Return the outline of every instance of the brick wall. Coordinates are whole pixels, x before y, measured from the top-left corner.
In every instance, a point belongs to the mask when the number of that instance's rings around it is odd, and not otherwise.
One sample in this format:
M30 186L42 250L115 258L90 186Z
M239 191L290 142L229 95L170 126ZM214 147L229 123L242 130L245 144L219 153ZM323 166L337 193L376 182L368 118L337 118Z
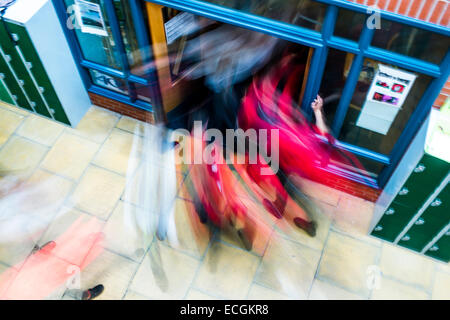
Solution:
M450 90L450 78L449 78L446 83L444 87L441 91L438 97L435 102L434 101L433 107L438 108L442 107L447 99L449 98Z
M380 9L404 15L409 17L426 21L443 26L450 27L450 0L347 0L354 2L370 6L377 5ZM91 93L90 95L91 99L94 104L125 115L144 121L154 123L153 114L107 98ZM355 182L350 182L343 178L337 177L328 183L336 189L337 189L364 199L371 201L376 201L380 193L380 191ZM445 86L436 100L433 105L436 108L440 108L449 96L450 90L450 77Z
M333 178L324 182L329 186L335 189L346 193L372 202L376 202L382 190L372 188L368 186L349 180L339 176L333 176Z
M150 123L154 123L153 113L140 109L131 106L127 104L122 103L118 101L107 98L103 96L92 93L89 94L91 101L94 105L99 106L118 113L146 122Z
M380 9L414 18L426 21L443 26L450 27L450 9L449 0L347 0L349 1L370 6L377 5Z
M369 6L373 5L377 5L380 9L396 13L410 17L426 21L444 26L450 27L450 0L347 0L349 1ZM141 111L122 103L95 95L93 102L98 105L138 119L147 119L147 115L144 115ZM439 96L433 104L433 107L440 108L449 96L450 88L450 77L445 86L442 90Z
M450 27L450 0L347 0L349 1L370 6L376 5L380 9L436 24L447 27ZM378 198L380 191L352 182L338 178L330 182L334 188L354 195L367 200L374 201ZM439 96L433 104L433 107L440 108L445 102L448 99L450 91L450 77Z

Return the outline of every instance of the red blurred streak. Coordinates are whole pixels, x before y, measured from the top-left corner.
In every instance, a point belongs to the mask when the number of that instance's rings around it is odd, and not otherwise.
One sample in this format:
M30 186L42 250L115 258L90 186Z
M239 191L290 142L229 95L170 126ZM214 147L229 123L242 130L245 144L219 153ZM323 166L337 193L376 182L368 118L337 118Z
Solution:
M249 187L256 197L259 202L264 206L267 211L280 220L276 224L283 230L287 230L289 223L292 227L294 219L298 217L306 221L311 221L311 220L307 212L296 203L289 195L279 179L276 175L262 175L261 171L263 167L270 168L261 156L257 164L250 164L247 160L245 165L235 164L234 166L245 184ZM267 169L263 171L267 172Z
M243 130L252 129L279 130L279 153L280 167L288 176L293 174L316 181L320 183L330 185L334 175L322 169L327 167L331 160L335 162L353 166L359 169L364 170L357 158L349 153L334 147L335 139L330 134L322 133L314 125L310 125L300 111L295 108L295 104L292 97L295 83L298 79L299 74L304 70L303 66L296 65L292 56L287 56L271 72L261 78L255 77L243 101L241 110L239 114L239 124ZM278 91L278 86L282 81L283 77L287 77L286 84L281 92ZM325 144L315 135L319 133L327 138L329 145ZM268 149L271 150L270 139L268 139Z
M10 268L0 275L0 299L27 300L38 300L46 298L57 289L66 283L68 279L72 277L74 270L82 270L98 257L103 250L102 240L105 236L101 232L102 224L93 217L87 222L83 222L81 216L59 237L55 241L57 245L53 248L47 249L46 247L32 254L23 262L23 261Z
M271 229L261 217L261 208L253 201L230 168L226 163L221 151L221 147L214 143L207 146L204 141L198 141L189 143L192 146L200 144L203 151L207 147L212 156L212 160L210 164L197 164L191 165L190 175L197 200L193 198L193 202L198 201L205 211L208 219L220 228L224 228L230 225L242 230L251 243L258 233L269 234ZM191 141L197 138L191 137Z

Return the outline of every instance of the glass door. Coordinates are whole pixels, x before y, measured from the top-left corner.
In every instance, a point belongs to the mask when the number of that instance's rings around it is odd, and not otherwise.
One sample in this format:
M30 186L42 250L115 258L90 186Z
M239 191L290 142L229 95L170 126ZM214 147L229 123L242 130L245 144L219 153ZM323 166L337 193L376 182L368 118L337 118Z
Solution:
M314 49L279 39L265 34L212 20L201 16L146 2L146 8L150 33L155 64L165 112L169 112L182 103L188 101L191 95L210 95L210 99L217 99L217 95L228 90L236 94L235 101L239 101L243 97L236 93L236 88L244 88L253 77L262 70L266 70L280 62L281 57L291 54L296 54L304 67L303 72L299 75L296 102L300 105L304 95L309 72L309 67L314 53ZM313 6L311 1L304 1L300 11L305 14L315 12L315 18L314 23L310 21L310 28L320 30L324 14L324 6L320 4ZM319 10L311 10L312 7Z
M140 72L150 60L151 56L149 52L150 48L139 43L136 26L136 17L132 10L131 2L137 3L133 0L115 0L111 1L105 0L64 0L68 17L66 25L74 33L79 50L82 65L86 70L92 84L97 88L103 89L105 93L118 94L122 95L127 102L133 103L145 109L150 108L151 96L146 75ZM142 16L137 18L143 19Z

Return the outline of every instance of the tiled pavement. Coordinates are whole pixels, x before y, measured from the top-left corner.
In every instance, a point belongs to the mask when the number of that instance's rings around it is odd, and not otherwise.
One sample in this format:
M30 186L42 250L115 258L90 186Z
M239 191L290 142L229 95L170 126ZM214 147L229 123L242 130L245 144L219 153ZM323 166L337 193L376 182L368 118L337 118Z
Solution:
M450 266L366 236L374 204L315 183L303 181L307 194L316 199L323 213L316 217L319 227L316 238L311 238L301 231L281 229L274 224L269 237L259 239L254 252L244 250L234 235L225 233L212 233L201 224L192 227L188 217L194 206L179 195L176 204L177 245L158 241L156 237L144 238L128 232L124 222L128 212L137 213L141 210L132 199L124 196L125 187L134 184L125 177L130 162L136 163L134 170L139 174L138 159L129 159L133 139L138 139L144 125L135 120L93 106L75 130L8 105L0 104L0 170L19 172L31 181L38 182L51 178L58 188L40 202L60 205L59 212L48 221L48 227L31 239L0 243L0 274L9 267L25 259L36 242L42 244L57 237L77 219L95 218L102 224L105 237L105 250L80 275L83 289L103 282L106 290L98 299L404 299L450 299ZM71 291L61 287L48 299L74 299ZM183 184L184 174L178 173L179 186ZM375 287L367 285L375 274Z

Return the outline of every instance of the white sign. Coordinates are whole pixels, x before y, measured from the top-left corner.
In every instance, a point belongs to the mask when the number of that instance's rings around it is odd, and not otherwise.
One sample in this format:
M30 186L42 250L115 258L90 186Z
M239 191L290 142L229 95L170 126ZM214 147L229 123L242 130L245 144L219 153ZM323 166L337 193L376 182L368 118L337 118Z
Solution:
M405 102L412 87L417 77L416 75L411 73L380 64L378 71L375 76L367 96L366 102L362 109L356 124L358 126L381 134L386 135L395 119L398 113Z
M369 100L401 108L405 101L417 77L416 75L411 73L392 68L384 65L379 65L379 69L374 79L369 92L368 97Z
M175 41L182 36L187 35L197 29L197 24L194 15L186 12L177 15L169 21L165 23L165 28L167 43L170 45Z
M101 36L108 36L108 35L102 13L99 4L94 3L82 0L75 0L75 13L78 24L81 28L81 32L93 34Z
M122 84L117 80L115 78L100 72L96 70L91 69L90 71L93 79L93 82L98 85L106 88L112 90L117 91L124 94L127 94L127 91L122 89L126 86L122 83Z

